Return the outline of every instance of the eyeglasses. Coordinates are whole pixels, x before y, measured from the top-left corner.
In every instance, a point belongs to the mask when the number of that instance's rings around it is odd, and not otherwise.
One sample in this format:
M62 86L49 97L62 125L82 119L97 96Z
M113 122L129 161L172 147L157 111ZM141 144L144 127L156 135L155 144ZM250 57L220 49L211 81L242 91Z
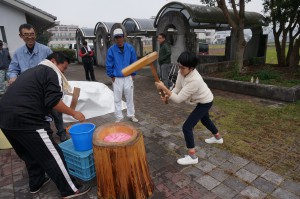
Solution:
M114 38L116 39L123 38L123 36L115 36Z
M29 38L30 37L35 37L35 33L23 33L22 36L25 37Z

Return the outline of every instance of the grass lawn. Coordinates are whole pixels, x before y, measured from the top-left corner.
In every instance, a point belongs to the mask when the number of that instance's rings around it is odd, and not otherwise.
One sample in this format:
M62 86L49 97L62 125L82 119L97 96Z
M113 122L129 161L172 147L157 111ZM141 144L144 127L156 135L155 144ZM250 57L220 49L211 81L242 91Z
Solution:
M276 66L277 62L277 58L276 49L274 44L268 44L267 50L266 65L260 66L251 66L247 67L247 72L242 74L238 73L235 69L229 70L222 72L218 72L207 75L209 76L216 77L235 80L240 81L244 81L249 82L251 79L251 77L258 78L261 84L267 84L286 87L292 87L300 84L300 71L291 73L288 68L284 67L280 67ZM209 51L210 55L224 55L225 51L225 45L209 45Z
M216 97L211 115L220 130L223 134L225 141L223 145L218 145L218 147L254 161L261 165L265 166L282 175L297 181L300 182L300 104L300 100L296 103L286 105L282 107L277 107L263 106L257 103L245 103L245 100L235 99L237 100L220 97ZM202 125L198 124L198 128L203 129Z

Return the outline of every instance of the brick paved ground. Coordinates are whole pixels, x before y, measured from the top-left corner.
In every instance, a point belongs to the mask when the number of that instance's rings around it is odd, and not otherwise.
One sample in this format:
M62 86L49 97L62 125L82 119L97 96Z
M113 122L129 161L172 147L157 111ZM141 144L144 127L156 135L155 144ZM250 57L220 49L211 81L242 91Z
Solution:
M133 125L139 130L143 132L147 154L147 157L152 178L155 185L155 191L151 199L161 199L165 198L174 199L196 199L233 198L237 199L242 198L264 198L293 199L300 198L300 184L287 179L253 162L221 150L198 139L196 140L197 150L197 155L200 157L198 165L188 166L181 166L176 163L176 159L186 153L185 144L181 130L182 123L192 108L184 104L175 104L171 103L168 105L161 103L159 96L153 82L153 77L149 74L149 70L142 70L139 75L135 78L135 95L136 115L140 122L135 124L129 121L125 121ZM39 193L34 195L30 194L28 187L28 176L23 162L18 158L13 149L0 150L0 198L42 198L40 199L60 198L59 193L53 182L44 187ZM84 80L84 73L81 65L72 64L66 73L69 80ZM96 67L95 71L97 80L111 87L110 79L106 77L104 68ZM108 122L114 122L113 113L99 117L87 120L94 123L98 126ZM89 182L92 186L92 190L87 194L77 198L97 198L97 190L96 179ZM210 136L208 132L196 132L199 137L206 138ZM214 90L214 95L228 95L228 93ZM234 97L245 98L245 96L234 94L229 95ZM256 98L251 98L251 100L261 100ZM54 138L58 141L57 137Z

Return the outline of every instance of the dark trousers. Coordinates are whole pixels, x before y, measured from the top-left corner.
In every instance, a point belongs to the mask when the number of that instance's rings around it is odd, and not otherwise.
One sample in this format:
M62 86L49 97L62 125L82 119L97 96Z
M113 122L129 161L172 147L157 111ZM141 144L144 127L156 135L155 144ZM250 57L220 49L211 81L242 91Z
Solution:
M195 147L194 140L193 130L197 123L198 123L199 119L205 127L214 134L218 134L218 130L214 124L210 119L209 114L209 110L211 107L213 103L214 102L209 102L211 103L202 104L198 103L196 107L191 113L188 117L186 121L184 122L183 127L182 127L186 143L187 148L193 148Z
M83 64L85 71L86 80L88 81L93 80L91 81L96 81L94 73L93 63L89 63L85 62Z
M51 114L54 120L55 126L57 130L57 134L60 135L65 131L65 129L63 125L63 118L62 113L61 113L54 109L52 109Z
M173 83L169 80L169 75L172 64L162 64L160 67L160 76L161 80L165 85L168 89L169 88L171 87Z
M45 177L45 173L49 174L48 175L56 185L60 192L63 197L73 194L77 189L80 185L74 178L70 176L67 169L65 160L62 152L59 146L53 141L52 136L52 130L48 127L44 129L32 130L15 130L1 129L10 143L16 152L19 157L25 162L27 169L29 177L29 182L30 190L37 190L42 183Z

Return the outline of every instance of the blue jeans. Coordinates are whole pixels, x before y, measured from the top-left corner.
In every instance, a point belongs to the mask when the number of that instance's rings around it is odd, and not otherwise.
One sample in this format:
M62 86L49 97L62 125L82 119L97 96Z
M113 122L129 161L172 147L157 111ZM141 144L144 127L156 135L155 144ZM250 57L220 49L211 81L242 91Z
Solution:
M186 143L187 148L190 149L195 147L194 140L193 130L197 123L198 123L199 119L203 125L210 131L214 134L218 134L218 130L214 124L210 119L209 114L209 110L211 107L213 103L214 102L209 102L211 103L202 104L198 103L196 107L191 113L188 117L186 121L184 123L182 128L184 135Z

